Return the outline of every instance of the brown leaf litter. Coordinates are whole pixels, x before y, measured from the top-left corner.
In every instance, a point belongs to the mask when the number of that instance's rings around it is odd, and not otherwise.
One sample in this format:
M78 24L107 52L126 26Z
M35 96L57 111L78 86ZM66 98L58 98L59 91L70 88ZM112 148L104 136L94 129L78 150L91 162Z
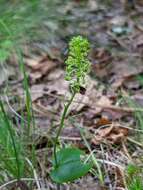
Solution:
M98 124L94 127L95 129L95 131L93 136L95 136L92 139L92 143L96 145L100 144L101 143L107 143L116 144L120 143L125 140L128 134L128 129L121 126L117 123L112 122L107 119L103 118L102 118L96 123Z

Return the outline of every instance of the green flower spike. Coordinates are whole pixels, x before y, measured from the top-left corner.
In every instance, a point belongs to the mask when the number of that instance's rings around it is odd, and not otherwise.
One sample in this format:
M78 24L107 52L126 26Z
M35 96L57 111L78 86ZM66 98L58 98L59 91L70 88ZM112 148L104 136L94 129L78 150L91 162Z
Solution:
M90 60L89 62L88 57L89 49L90 49L88 40L84 38L81 36L76 36L78 37L73 37L69 44L69 55L65 63L66 63L66 75L65 79L71 82L70 83L70 84L72 91L77 92L79 92L80 88L84 83L84 79L86 75L90 70Z

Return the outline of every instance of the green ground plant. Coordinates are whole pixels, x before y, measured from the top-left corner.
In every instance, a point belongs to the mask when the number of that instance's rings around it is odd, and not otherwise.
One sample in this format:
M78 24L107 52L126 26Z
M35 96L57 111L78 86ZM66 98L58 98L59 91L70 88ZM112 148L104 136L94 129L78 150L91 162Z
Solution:
M127 171L127 182L128 190L142 190L143 188L142 173L143 172L141 167L140 169L138 166L131 164L129 166L128 164Z
M80 88L84 85L85 76L90 70L90 63L87 57L89 50L89 44L87 40L80 36L77 36L72 39L69 45L69 55L66 61L66 80L68 80L70 84L71 92L71 96L67 104L65 104L64 110L61 119L60 126L57 132L55 140L54 148L53 169L50 174L53 181L60 184L73 181L78 178L84 176L92 167L91 163L86 163L82 162L80 156L84 156L84 152L77 148L71 147L62 148L57 152L57 145L61 131L64 126L64 122L67 115L68 110L76 94L80 92ZM1 171L7 171L7 178L4 173L0 173L0 180L3 184L5 180L10 178L15 180L15 182L19 182L25 177L28 170L27 164L25 160L27 154L29 155L27 159L34 165L35 161L35 148L34 143L32 138L31 140L31 133L33 136L34 118L32 108L31 99L29 91L27 74L26 74L23 61L22 54L20 50L16 48L16 52L18 56L20 69L23 74L23 84L25 95L25 102L27 117L27 121L26 125L22 120L20 132L18 132L12 122L10 117L6 114L3 102L1 98L0 103L0 124L1 146L0 148L3 153L1 155L1 163L0 165ZM0 60L4 62L8 58L9 54L5 54L7 49L14 45L10 40L6 40L2 45L4 52L1 56ZM7 31L9 36L13 36L11 32L3 22L3 25ZM28 142L32 144L32 152L28 153L29 148L27 146ZM32 170L29 174L32 178ZM60 189L60 185L57 185L57 188ZM1 186L5 187L7 183ZM26 129L22 127L26 126Z
M34 137L34 126L35 126L33 113L32 108L32 104L31 97L29 91L29 87L25 70L23 63L19 54L19 63L24 77L23 84L25 99L25 105L26 115L22 108L20 111L21 115L15 112L11 115L5 111L8 105L4 100L5 95L1 95L0 100L0 153L1 151L0 158L1 162L0 163L0 189L6 189L11 185L18 189L18 186L20 189L21 183L26 189L33 188L34 183L31 181L35 180L34 171L37 166L36 163L35 145L33 137ZM19 107L21 104L19 101ZM12 122L14 118L15 122ZM4 94L8 93L6 91Z
M0 170L5 172L6 175L6 172L8 176L16 178L19 180L23 174L23 167L24 163L22 157L23 152L22 151L22 145L18 138L18 137L15 130L13 128L12 123L8 117L4 109L4 107L2 101L0 101L0 148L1 152L0 157L1 162L0 165ZM2 172L0 172L0 182L3 178L4 180L4 173Z
M133 140L134 143L138 143L142 145L143 133L143 110L141 105L134 100L129 97L131 96L126 96L128 97L123 97L123 101L128 104L128 106L134 109L133 116L135 119L136 125L138 128L136 133L134 133ZM129 164L127 167L127 184L128 190L139 190L143 189L143 184L142 180L143 174L143 168L136 164ZM143 85L143 77L140 75L139 74L136 78L142 88ZM139 159L142 165L142 158L140 157Z
M33 166L35 163L35 149L34 142L32 138L34 129L34 118L32 109L32 105L31 96L29 91L28 78L25 69L23 61L22 51L18 47L14 46L16 44L12 40L7 38L7 40L4 39L0 47L1 48L0 55L0 63L4 66L6 61L9 57L11 53L11 49L15 48L15 52L14 52L17 56L20 70L23 75L23 85L25 101L26 114L26 118L24 121L23 112L21 108L21 115L14 112L14 116L16 123L14 125L12 118L5 110L5 106L7 107L5 100L4 102L6 96L9 91L9 87L6 81L5 90L1 91L0 104L0 149L1 153L0 158L1 162L0 167L0 185L3 184L0 189L5 187L10 184L14 181L16 184L20 185L23 178L26 178L27 175L33 177ZM1 23L3 27L3 31L5 29L9 38L13 36L12 32L9 28L6 23L2 22ZM18 120L20 120L20 127L17 131L17 128ZM30 151L29 145L32 144L32 148ZM27 187L26 183L22 182ZM30 169L29 163L32 167ZM8 180L12 179L12 181Z
M83 176L90 170L92 166L91 163L83 163L81 160L80 156L85 154L84 153L84 152L76 148L72 147L68 147L62 148L58 151L57 150L57 144L59 140L59 136L64 126L64 122L68 112L68 110L76 94L80 92L80 87L84 85L85 75L89 72L90 68L90 63L87 57L88 56L89 48L89 42L84 38L80 36L76 36L78 37L73 37L69 44L69 55L65 63L66 63L66 75L65 79L69 81L70 83L71 92L71 96L69 100L65 106L64 105L64 110L61 117L60 125L57 132L54 144L53 161L53 169L50 174L51 177L53 181L60 184L74 181L74 180L79 178ZM59 190L61 185L57 185L57 189Z
M65 0L60 0L62 1L56 0L49 1L30 0L18 0L10 1L0 0L1 5L0 8L0 50L1 48L0 54L0 58L2 57L3 58L9 55L9 54L12 49L10 44L9 48L2 47L5 46L5 41L9 41L14 42L14 46L24 47L21 45L26 44L33 44L33 42L38 42L39 44L46 41L50 42L52 39L56 38L56 36L59 30L59 23L66 18L65 17L59 10L59 5L60 5L66 2ZM10 36L8 31L6 29L5 31L5 26L8 26L8 30L10 30L12 35ZM4 50L8 50L7 52Z
M32 104L31 97L29 91L29 87L25 70L21 55L17 51L17 54L19 58L19 65L23 74L23 86L25 94L25 100L26 116L24 120L24 113L21 109L21 115L14 112L14 118L16 123L14 123L12 117L5 111L5 107L10 106L8 105L7 105L4 98L8 92L8 85L5 91L1 94L0 101L0 153L1 151L0 158L1 162L0 163L0 189L2 189L7 188L7 184L9 186L14 181L18 186L22 183L26 186L28 187L25 182L20 182L27 178L27 182L29 178L33 178L33 168L31 168L35 166L35 148L33 138L32 139L34 132L34 118L32 110ZM17 127L20 123L20 127L18 129ZM29 146L31 143L31 149ZM31 165L29 168L29 164ZM29 181L28 183L30 185Z

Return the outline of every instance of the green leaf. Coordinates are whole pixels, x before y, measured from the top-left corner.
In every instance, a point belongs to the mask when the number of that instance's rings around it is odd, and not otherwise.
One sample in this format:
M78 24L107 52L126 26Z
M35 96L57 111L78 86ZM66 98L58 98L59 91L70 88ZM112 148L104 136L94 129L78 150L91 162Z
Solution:
M58 152L57 153L57 160L58 164L57 167L54 160L53 163L54 168L51 172L50 175L53 181L57 182L58 183L70 182L83 176L91 169L92 165L89 163L85 164L81 162L80 158L81 157L79 156L84 154L84 152L76 148L64 148L66 149L62 149Z
M57 153L57 157L58 165L60 165L71 162L76 161L80 161L80 155L83 155L84 153L84 152L76 148L64 148L62 149ZM55 162L55 160L53 160L53 166L56 167Z

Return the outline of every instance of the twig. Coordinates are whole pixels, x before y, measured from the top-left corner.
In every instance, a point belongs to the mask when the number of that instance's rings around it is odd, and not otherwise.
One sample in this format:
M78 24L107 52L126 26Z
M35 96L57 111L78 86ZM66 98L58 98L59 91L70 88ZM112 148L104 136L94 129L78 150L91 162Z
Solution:
M78 141L79 141L83 138L79 137L71 137L61 136L58 138L65 140Z
M33 170L33 174L38 188L38 190L42 190L41 189L38 178L36 171L33 166L31 162L28 158L25 158L25 159L28 163L32 169Z
M112 39L114 40L123 48L127 50L128 50L125 44L118 38L112 33L109 31L107 33L110 37L114 38Z
M15 180L12 180L0 186L0 190L4 190L2 189L10 185L11 184L15 183L19 181L18 179L13 179ZM37 181L33 178L21 178L20 181ZM39 181L40 181L40 180L39 179Z
M124 142L122 142L122 145L124 152L130 161L133 162L133 161L130 155Z
M118 168L123 171L124 171L125 168L122 166L113 162L103 159L96 159L97 161L103 164L107 164ZM94 151L91 151L89 155L85 161L85 164L90 158L91 157L95 155L93 154L97 151L96 150L92 150Z
M7 104L12 112L20 119L23 120L27 125L27 122L21 115L16 112L10 104L8 97L5 95L5 99Z
M133 143L138 145L139 146L143 147L143 144L140 143L129 137L127 137L127 140Z
M111 109L117 111L119 111L130 112L128 113L133 112L143 112L143 108L138 108L124 107L117 106L113 105L109 106L103 105L97 103L97 104L94 105L96 106L94 107L93 108L92 106L88 108L94 110L96 109L95 107L100 107L100 108L105 109ZM62 101L69 101L67 99L57 96L59 95L54 95L49 93L48 95L52 97L55 97L61 100ZM85 105L87 106L87 104L86 103L73 100L73 102Z
M86 103L78 101L73 100L74 103L77 103L82 104L89 107L88 108L88 109L95 110L96 110L96 106L97 107L104 109L110 109L116 111L126 112L130 113L137 112L143 112L143 108L139 108L127 107L122 107L114 105L110 105L110 106L103 105L96 103L94 103L94 107L86 104ZM69 100L59 96L60 95L56 95L49 93L46 92L46 94L47 94L52 97L54 97L62 101L66 102L70 101ZM36 92L38 91L33 92L35 91L31 92L34 93L38 93L38 92L40 93L41 91ZM49 110L45 109L46 112ZM21 92L20 96L22 94ZM43 111L44 113L44 110L42 110ZM41 108L43 109L43 107ZM43 93L44 95L44 92Z

